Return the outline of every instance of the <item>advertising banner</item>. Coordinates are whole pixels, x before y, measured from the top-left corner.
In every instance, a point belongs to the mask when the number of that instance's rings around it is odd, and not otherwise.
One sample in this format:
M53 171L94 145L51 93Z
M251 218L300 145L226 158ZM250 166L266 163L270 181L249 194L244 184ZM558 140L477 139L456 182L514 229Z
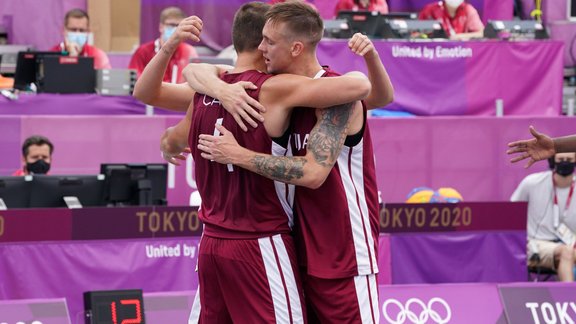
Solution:
M380 211L380 231L386 233L411 232L448 232L506 230L526 230L526 223L527 203L523 202L514 203L508 202L491 202L473 203L461 202L456 204L452 203L400 204L386 204L384 209Z
M158 323L187 323L196 294L196 290L192 290L188 291L163 292L153 293L144 293L144 309L146 318L146 322L151 324Z
M0 280L1 284L0 299L32 298L39 296L50 298L66 298L73 323L83 323L83 302L82 295L86 291L133 289L142 289L144 293L189 290L196 290L198 283L196 268L199 237L171 238L55 242L0 244Z
M32 299L10 300L0 300L0 323L5 324L71 324L65 298L55 298L53 299Z
M108 208L86 208L73 210L73 217L72 238L76 240L97 239L112 239L158 237L170 237L201 236L202 228L198 215L196 207L146 207Z
M572 323L576 323L576 284L572 283L539 283L537 286L528 284L510 284L500 285L499 289L509 324Z
M421 116L460 115L495 116L495 99L503 99L505 115L524 115L561 116L564 55L564 43L560 41L493 42L487 41L448 42L391 40L374 42L375 47L386 64L387 71L394 85L400 85L394 88L394 102L385 107L388 109L401 111ZM358 56L352 57L345 40L325 40L320 43L318 49L318 58L321 63L339 71L359 70L366 72L366 67L362 58ZM546 64L535 64L535 62L546 62Z
M526 231L465 232L453 233L421 233L397 234L391 236L391 271L393 284L471 283L480 282L491 282L500 283L525 281L527 277L526 262Z
M0 211L0 242L31 241L64 240L70 240L72 232L72 213L70 209L57 208L53 209L24 209Z
M449 285L402 285L380 286L380 296L381 312L380 323L395 324L436 324L455 323L478 324L506 324L502 306L500 302L496 285L492 284L465 284Z

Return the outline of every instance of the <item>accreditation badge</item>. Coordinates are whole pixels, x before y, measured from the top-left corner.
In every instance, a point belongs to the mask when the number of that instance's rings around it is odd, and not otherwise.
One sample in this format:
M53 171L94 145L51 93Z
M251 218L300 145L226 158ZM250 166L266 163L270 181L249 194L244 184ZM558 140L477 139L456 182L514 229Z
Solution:
M573 231L564 224L565 223L560 223L556 230L556 236L565 244L573 248L576 241L576 236Z

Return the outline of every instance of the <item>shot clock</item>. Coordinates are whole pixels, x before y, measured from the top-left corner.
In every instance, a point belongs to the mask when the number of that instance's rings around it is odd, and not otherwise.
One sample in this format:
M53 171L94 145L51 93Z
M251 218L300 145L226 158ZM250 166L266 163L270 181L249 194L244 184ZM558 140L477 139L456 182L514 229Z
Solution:
M84 293L85 323L88 324L145 324L144 311L144 306L142 290L114 290L112 291L90 291Z

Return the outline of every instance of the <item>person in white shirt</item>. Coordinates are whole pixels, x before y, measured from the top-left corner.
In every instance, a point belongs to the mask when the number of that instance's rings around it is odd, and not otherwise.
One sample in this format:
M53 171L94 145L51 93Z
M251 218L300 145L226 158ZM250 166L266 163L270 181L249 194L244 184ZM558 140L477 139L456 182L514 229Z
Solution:
M528 201L528 254L530 266L541 266L556 270L560 281L574 281L573 269L576 258L576 251L574 247L576 228L576 198L574 192L575 183L574 170L576 159L576 153L558 153L549 160L552 170L531 174L524 178L512 195L511 201Z

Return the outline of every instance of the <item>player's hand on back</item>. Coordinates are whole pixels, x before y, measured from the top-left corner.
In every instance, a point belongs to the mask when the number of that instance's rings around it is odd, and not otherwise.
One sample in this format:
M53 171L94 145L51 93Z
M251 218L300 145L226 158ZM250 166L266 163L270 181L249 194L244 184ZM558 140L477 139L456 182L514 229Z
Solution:
M199 135L198 149L202 151L201 155L203 158L223 164L234 164L237 160L238 153L244 149L237 142L233 134L227 130L224 126L216 124L215 127L220 132L220 136L215 136L204 134Z
M224 86L219 89L218 97L222 105L233 117L239 126L245 131L247 131L246 123L255 128L258 126L257 121L264 122L264 117L260 114L266 110L260 103L249 95L248 95L247 90L254 90L258 88L252 82L243 81L242 81Z

